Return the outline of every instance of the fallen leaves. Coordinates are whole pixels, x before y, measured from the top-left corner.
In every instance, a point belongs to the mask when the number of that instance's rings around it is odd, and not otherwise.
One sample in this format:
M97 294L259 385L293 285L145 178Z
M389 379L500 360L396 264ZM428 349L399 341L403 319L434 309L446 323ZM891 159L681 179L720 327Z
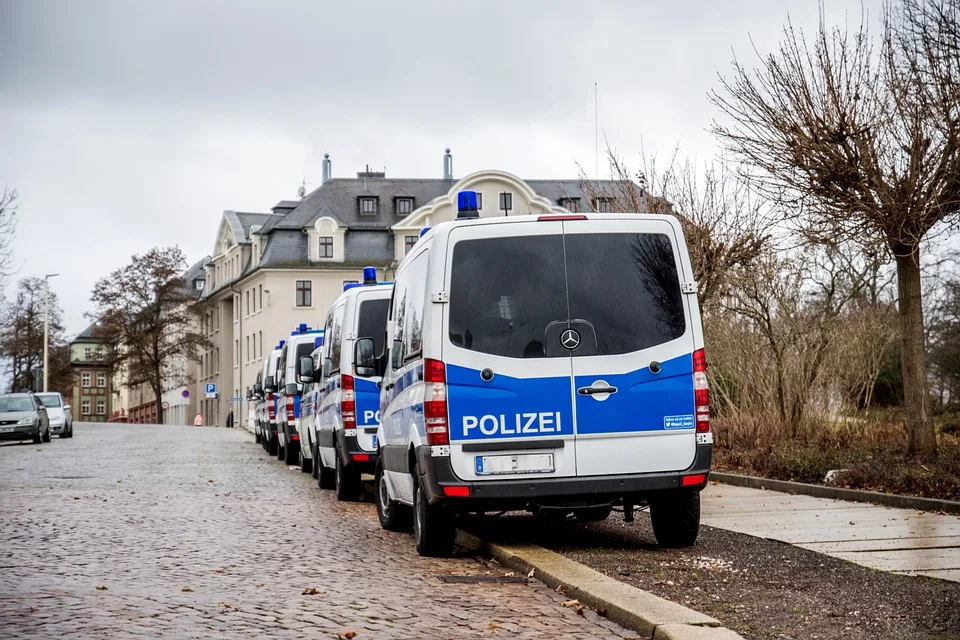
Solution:
M255 584L255 587L259 588L264 586L264 583L259 583Z
M575 599L569 600L563 602L561 606L572 609L579 615L584 615L583 611L584 607L582 603Z
M345 631L337 633L337 640L351 640L357 636L357 632L353 631Z
M317 589L312 587L308 587L303 590L302 595L319 595L320 593Z
M224 573L224 569L222 568L217 568L216 570L215 568L215 573Z
M104 591L108 590L107 586L101 585L99 585L94 588L99 591Z
M181 589L182 592L186 592L188 593L193 592L193 589L188 587L185 587Z

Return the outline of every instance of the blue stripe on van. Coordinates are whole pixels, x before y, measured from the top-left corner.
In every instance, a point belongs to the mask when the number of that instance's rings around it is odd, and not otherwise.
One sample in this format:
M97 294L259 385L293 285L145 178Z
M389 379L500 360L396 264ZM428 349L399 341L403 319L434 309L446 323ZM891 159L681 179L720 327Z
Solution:
M573 436L573 423L570 376L518 378L498 374L490 381L482 380L479 370L448 364L446 368L450 440L460 441L502 438L519 438ZM569 361L564 359L559 362L569 367Z
M577 435L650 432L694 428L694 406L692 354L686 354L662 363L660 373L652 374L647 366L625 374L576 376L575 388L590 387L595 381L602 380L619 390L602 401L591 396L577 395Z

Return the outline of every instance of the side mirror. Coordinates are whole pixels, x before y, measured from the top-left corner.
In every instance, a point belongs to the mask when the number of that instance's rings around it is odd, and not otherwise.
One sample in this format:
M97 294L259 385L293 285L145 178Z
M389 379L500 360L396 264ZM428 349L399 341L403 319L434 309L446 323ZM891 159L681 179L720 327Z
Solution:
M267 376L264 385L264 390L268 393L275 393L277 390L276 384L275 377L271 375L272 376Z
M299 382L307 384L314 382L315 373L311 356L304 356L300 358L298 365L298 373L297 378Z
M261 383L257 382L256 384L255 382L253 389L253 393L258 396L262 396L263 392L263 386Z
M64 405L64 410L67 412L71 411L72 407L71 405L67 404Z
M253 394L251 390L247 389L245 396L246 401L251 401L253 398Z
M332 362L329 358L325 358L323 362L322 369L322 378L328 378L332 370Z
M377 375L376 359L374 351L375 345L373 338L358 338L355 343L354 361L356 375L360 377L372 377Z
M285 395L290 396L295 396L299 395L298 387L296 383L290 383L285 386Z

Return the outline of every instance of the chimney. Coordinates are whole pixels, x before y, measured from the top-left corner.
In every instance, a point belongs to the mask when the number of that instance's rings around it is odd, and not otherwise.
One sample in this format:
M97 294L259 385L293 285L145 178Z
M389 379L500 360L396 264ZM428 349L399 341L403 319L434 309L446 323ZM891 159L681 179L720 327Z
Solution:
M329 153L324 153L324 159L322 165L322 184L330 180L332 176L332 169L331 162L329 158Z
M453 180L453 174L452 157L450 147L445 150L443 169L443 180Z

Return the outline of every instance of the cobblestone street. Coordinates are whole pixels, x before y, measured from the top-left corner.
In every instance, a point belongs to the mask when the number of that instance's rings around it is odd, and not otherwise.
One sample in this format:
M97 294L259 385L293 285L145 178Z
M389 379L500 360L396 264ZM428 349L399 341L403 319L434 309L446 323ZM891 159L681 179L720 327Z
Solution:
M469 554L445 560L419 558L409 535L381 531L373 504L338 504L332 492L319 490L311 477L266 456L245 431L215 428L76 425L76 438L41 445L13 444L0 447L0 638L322 638L353 631L357 638L615 638L635 635L586 610L584 617L560 605L564 598L538 583L448 584L439 579L447 575L505 575ZM307 553L299 554L303 538L310 540Z

